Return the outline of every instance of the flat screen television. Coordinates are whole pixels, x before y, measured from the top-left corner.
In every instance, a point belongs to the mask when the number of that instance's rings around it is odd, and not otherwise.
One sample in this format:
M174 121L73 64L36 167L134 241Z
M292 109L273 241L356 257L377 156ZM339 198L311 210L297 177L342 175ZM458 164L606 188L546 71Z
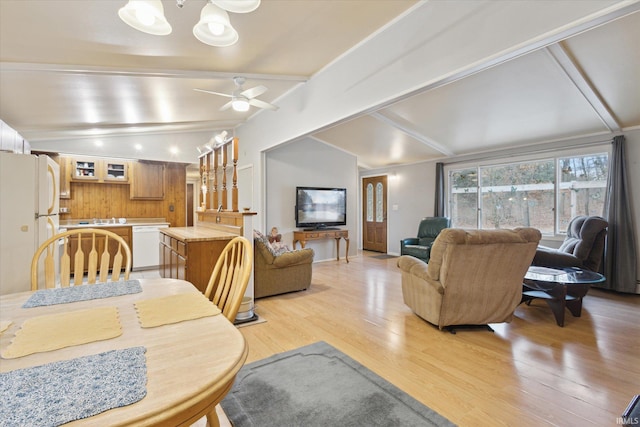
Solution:
M296 204L295 213L296 227L311 229L320 229L337 226L342 226L346 225L346 188L301 187L296 187Z

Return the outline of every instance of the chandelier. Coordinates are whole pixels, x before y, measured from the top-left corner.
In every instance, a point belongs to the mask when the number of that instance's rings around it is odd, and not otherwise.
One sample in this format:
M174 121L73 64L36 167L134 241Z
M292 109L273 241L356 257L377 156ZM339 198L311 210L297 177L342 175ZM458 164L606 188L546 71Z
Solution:
M246 13L254 11L260 4L260 0L208 0L201 12L199 21L193 28L193 34L200 41L208 45L220 47L229 46L237 42L239 36L237 32L232 26L227 12L238 13ZM152 35L169 35L173 29L164 15L164 10L161 0L129 0L127 4L118 10L118 15L125 23L138 30ZM177 6L182 9L186 0L176 0Z

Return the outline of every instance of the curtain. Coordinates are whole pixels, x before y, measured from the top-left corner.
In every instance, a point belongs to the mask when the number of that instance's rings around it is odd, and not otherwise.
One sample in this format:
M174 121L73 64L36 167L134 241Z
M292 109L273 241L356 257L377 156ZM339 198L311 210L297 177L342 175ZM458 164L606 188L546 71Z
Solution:
M439 217L445 217L445 210L444 175L444 164L439 161L436 165L436 180L435 197L434 216Z
M635 293L637 276L637 261L635 233L629 200L629 190L627 182L625 160L626 162L625 145L625 136L617 136L612 140L613 148L610 163L605 204L605 217L609 222L604 259L604 274L607 280L601 287L621 292Z

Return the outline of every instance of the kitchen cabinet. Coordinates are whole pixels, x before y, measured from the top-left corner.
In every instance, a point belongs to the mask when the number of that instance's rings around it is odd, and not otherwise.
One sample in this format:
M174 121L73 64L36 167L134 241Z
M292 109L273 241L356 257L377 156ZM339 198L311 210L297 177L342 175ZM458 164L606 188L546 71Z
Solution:
M132 233L131 226L123 226L121 227L109 227L108 230L117 234L123 238L131 249L132 247ZM74 256L78 248L78 243L77 239L71 239L69 245L69 253L71 264L71 274L74 274L74 267L75 263ZM82 237L81 242L82 248L85 254L88 254L91 250L93 244L91 235L87 233L86 237ZM118 246L115 240L108 243L109 248L110 260L109 268L113 267L113 259L116 255ZM105 243L106 238L103 236L96 236L96 249L98 253L102 253ZM88 256L85 256L84 261L84 271L87 272L88 262Z
M141 200L164 200L165 194L165 163L136 161L132 163L130 186L130 198Z
M230 233L220 232L212 230L197 230L193 227L171 227L161 229L159 250L160 260L160 277L180 279L191 282L197 288L204 293L216 262L228 242L236 236Z
M84 181L108 183L120 183L125 184L129 182L128 175L128 161L117 159L108 159L89 157L72 157L70 161L70 181Z
M60 174L60 199L71 199L70 173L70 158L58 156L58 157L54 159L58 162L60 169L59 168Z

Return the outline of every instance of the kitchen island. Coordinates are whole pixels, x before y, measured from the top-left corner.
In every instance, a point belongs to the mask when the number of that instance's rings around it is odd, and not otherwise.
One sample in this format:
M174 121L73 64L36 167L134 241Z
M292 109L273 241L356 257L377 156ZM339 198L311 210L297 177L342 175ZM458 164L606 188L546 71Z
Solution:
M200 291L204 293L216 262L223 249L237 234L202 226L193 227L168 227L160 230L160 276L166 278L182 279L190 282L196 286Z

